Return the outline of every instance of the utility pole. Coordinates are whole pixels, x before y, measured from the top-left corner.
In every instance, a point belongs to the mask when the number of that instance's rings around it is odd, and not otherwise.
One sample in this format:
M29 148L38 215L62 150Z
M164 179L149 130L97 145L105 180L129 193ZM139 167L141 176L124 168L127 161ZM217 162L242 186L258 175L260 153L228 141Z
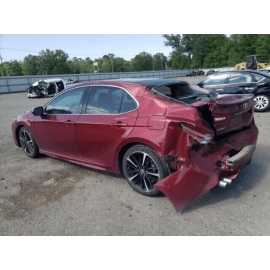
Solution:
M2 57L0 53L0 61L3 71L3 76L5 76L5 72L3 63L2 62Z
M110 58L111 62L112 72L114 72L113 65L113 60L114 54L110 54L112 53L108 54L108 55Z

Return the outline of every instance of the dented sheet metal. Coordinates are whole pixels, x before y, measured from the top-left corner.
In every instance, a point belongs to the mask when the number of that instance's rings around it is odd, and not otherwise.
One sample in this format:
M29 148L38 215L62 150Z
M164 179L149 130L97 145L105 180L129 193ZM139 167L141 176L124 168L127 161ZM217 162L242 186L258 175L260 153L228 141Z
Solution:
M226 177L232 180L238 176L242 168L249 163L255 150L258 133L258 129L253 125L254 129L242 132L242 136L240 137L236 134L227 139L227 142L222 145L218 145L212 146L213 150L212 149L213 154L208 153L207 155L203 155L204 151L198 152L191 150L190 153L190 166L186 166L182 168L155 184L155 187L168 197L177 211L181 211L183 209L191 202L205 194L218 184L220 180ZM241 149L238 153L230 157L225 154L230 149ZM207 147L211 150L211 146L205 146ZM242 148L243 145L247 145L246 146Z
M216 165L211 163L205 163L205 159L195 153L194 161L189 168L185 167L179 170L155 184L155 187L168 197L174 206L177 211L179 211L186 207L190 202L198 198L217 185L219 175L217 171L215 173Z

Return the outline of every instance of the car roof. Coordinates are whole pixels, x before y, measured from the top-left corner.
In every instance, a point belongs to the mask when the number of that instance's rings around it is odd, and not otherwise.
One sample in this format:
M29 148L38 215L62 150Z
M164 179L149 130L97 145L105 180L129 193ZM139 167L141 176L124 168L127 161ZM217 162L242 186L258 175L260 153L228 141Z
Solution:
M254 73L265 77L270 78L270 75L261 71L255 70L233 70L229 71L219 71L221 72L211 74L210 76L217 76L222 74L231 73Z
M63 81L63 79L59 78L50 78L46 79L42 79L38 81L50 82L59 81Z
M128 82L135 83L147 86L155 86L167 84L180 83L185 83L187 82L175 79L156 78L155 78L127 78L123 79L116 80L114 81L123 82Z
M71 84L70 87L74 86L74 85L78 86L87 85L91 85L98 84L96 85L105 84L117 85L126 84L133 84L142 85L148 87L150 86L153 87L159 86L167 84L172 84L176 83L189 84L185 81L184 81L176 79L154 78L122 78L124 79L119 78L121 79L105 80L87 81L80 83L75 84Z

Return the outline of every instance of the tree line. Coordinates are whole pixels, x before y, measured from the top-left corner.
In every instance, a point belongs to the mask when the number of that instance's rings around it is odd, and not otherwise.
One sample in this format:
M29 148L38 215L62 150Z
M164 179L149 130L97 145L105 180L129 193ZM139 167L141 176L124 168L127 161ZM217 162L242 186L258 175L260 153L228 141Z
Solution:
M95 59L88 57L84 59L75 57L70 59L68 54L60 49L53 51L47 49L40 52L38 56L29 54L21 61L14 60L12 61L0 62L0 76L42 75L92 73L97 72L101 73L116 72L122 72L145 71L171 69L175 70L180 69L197 69L212 68L231 67L245 60L245 56L254 54L262 56L265 62L270 62L270 35L264 34L233 34L229 36L222 34L177 34L175 35L163 34L164 44L172 49L168 57L161 53L152 54L145 52L140 53L128 61L111 53Z

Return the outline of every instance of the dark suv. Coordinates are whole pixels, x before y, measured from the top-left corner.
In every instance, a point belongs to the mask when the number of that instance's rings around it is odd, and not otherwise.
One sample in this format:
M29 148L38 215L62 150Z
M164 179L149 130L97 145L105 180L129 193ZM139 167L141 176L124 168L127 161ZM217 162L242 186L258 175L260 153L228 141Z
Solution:
M251 70L240 70L238 71L231 71L215 73L209 76L205 79L197 83L197 85L203 88L210 90L215 90L219 94L231 94L250 93L254 94L255 111L260 112L267 111L270 107L270 74L263 72Z

